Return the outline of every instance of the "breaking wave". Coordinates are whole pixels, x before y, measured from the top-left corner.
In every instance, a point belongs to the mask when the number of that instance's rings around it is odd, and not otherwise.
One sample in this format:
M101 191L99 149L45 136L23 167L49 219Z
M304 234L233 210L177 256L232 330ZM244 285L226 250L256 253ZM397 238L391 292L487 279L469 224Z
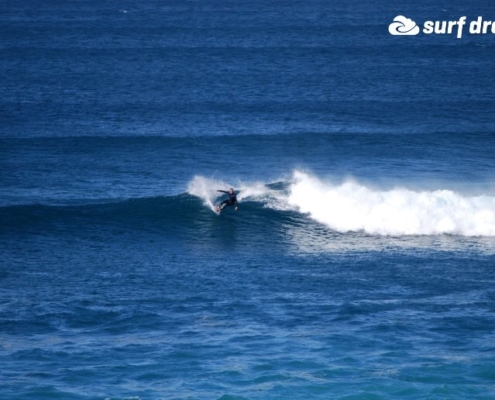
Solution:
M404 188L397 188L390 190L375 190L355 182L350 181L335 185L308 174L295 171L288 196L288 203L317 221L339 232L362 231L370 234L387 235L429 235L448 234L468 236L495 236L495 198L486 195L471 197L467 197L450 190L415 191Z
M370 187L351 180L336 184L307 173L296 171L289 178L270 183L256 182L230 182L197 175L188 183L186 192L175 195L115 200L96 204L92 201L76 205L48 205L36 204L17 206L0 207L0 233L10 234L14 231L42 232L89 229L96 224L108 227L136 227L147 230L186 232L190 229L205 229L217 215L211 211L226 195L217 191L234 187L239 201L239 222L244 222L252 235L264 235L267 229L286 233L292 229L305 227L306 236L317 237L322 233L321 226L332 232L343 233L354 232L380 236L437 235L444 234L471 237L495 237L495 197L488 195L469 196L455 191L442 189L426 191L419 191L406 188L383 189ZM221 215L229 218L233 215L229 209ZM314 229L315 220L321 227ZM255 232L254 221L260 230Z
M448 234L466 236L495 236L495 197L484 195L471 197L449 190L416 191L405 188L397 188L389 190L374 189L350 180L340 184L334 184L304 172L295 171L288 182L266 185L262 183L240 183L236 188L239 192L238 199L261 202L263 206L281 211L290 210L301 213L337 232L363 232L374 235L398 236L403 235L431 235ZM217 189L232 187L231 183L207 178L197 175L189 184L188 193L201 198L205 205L212 207L218 197Z

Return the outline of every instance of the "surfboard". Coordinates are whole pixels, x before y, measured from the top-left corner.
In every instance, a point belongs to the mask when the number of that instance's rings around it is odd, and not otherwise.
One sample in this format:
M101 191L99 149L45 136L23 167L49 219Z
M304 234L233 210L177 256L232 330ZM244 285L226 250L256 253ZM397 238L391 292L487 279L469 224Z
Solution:
M220 215L220 214L222 210L220 209L218 209L218 207L212 203L209 204L209 205L211 209L215 214Z
M212 210L215 214L219 215L221 213L217 211L217 208L213 203L210 198L206 198L208 199L205 199L205 205Z

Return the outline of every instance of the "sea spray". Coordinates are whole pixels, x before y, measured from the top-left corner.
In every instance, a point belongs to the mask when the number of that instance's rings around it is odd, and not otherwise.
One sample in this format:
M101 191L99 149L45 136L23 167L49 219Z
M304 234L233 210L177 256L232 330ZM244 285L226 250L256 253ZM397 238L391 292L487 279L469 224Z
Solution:
M427 191L417 191L405 188L397 188L390 190L373 189L357 182L349 180L339 184L330 183L310 174L294 170L292 179L280 190L272 189L271 185L259 182L253 183L240 182L235 188L241 205L243 201L251 201L259 203L265 207L280 211L294 211L302 213L338 232L356 232L360 231L376 235L394 236L409 235L427 235L450 234L464 236L495 236L495 197L483 195L470 197L451 190L440 189ZM233 186L223 181L196 175L188 184L188 193L202 199L205 206L212 208L221 196L217 189L225 190Z
M214 203L219 194L216 190L229 186L223 182L218 180L210 179L200 176L195 176L188 184L187 192L192 195L198 197L202 199L204 204L205 205L213 209L214 207Z
M264 183L258 182L251 183L245 182L240 182L236 185L233 185L220 180L204 177L197 174L188 184L187 192L192 195L201 198L206 206L213 207L213 205L219 197L224 194L216 191L221 190L227 190L232 186L237 194L237 198L240 203L245 200L258 201L267 204L273 204L278 201L282 201L286 200L286 195L281 200L277 192L267 187Z
M338 185L331 184L305 173L295 170L288 200L288 203L317 221L339 232L362 231L372 234L387 235L422 235L451 234L467 236L495 236L495 197L485 196L467 197L449 190L415 191L404 188L383 191L371 189L358 183L349 181Z

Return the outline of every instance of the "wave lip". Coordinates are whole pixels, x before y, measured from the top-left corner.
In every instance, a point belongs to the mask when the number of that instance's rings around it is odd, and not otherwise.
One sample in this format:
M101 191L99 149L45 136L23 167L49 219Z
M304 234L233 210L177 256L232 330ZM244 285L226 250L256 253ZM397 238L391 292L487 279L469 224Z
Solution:
M385 191L373 190L357 183L349 181L339 185L330 184L308 174L295 171L288 198L288 203L317 221L339 232L362 231L370 234L387 235L428 235L449 234L465 236L495 236L495 197L486 196L466 197L449 190L424 191L420 192L402 188Z

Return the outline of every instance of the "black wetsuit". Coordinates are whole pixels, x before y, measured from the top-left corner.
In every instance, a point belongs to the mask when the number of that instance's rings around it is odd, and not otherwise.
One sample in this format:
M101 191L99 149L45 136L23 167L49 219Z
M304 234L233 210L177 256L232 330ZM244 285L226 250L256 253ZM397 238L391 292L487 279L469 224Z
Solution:
M226 193L229 197L228 199L223 201L219 206L220 210L221 210L227 206L231 206L235 205L237 208L237 204L238 204L235 192L231 193L227 191L222 190L218 190L218 192Z

